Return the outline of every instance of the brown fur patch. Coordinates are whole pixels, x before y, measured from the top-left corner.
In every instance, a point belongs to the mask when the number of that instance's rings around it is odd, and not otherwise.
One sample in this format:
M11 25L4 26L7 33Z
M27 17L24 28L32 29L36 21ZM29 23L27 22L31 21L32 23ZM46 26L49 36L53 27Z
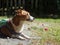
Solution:
M26 20L26 15L20 15L22 16L16 15L12 20L15 25L18 26L21 20L24 20L22 21Z
M2 27L0 31L5 35L7 36L11 36L11 34L7 28L6 27Z

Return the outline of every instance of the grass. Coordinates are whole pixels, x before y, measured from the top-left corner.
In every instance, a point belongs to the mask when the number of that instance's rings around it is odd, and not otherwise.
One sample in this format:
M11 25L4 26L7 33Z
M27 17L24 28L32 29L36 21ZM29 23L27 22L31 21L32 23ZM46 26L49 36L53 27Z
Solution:
M34 22L30 24L32 24L31 30L32 28L33 32L37 33L35 35L42 37L41 38L41 39L38 45L60 45L60 19L44 19L36 18ZM0 17L0 19L6 19L8 17L3 16L5 17ZM48 28L48 30L45 30L45 28Z
M35 21L37 24L38 27L40 25L40 28L37 27L35 26L31 28L33 28L33 30L37 31L37 35L39 35L40 37L42 37L41 41L41 40L39 45L48 45L49 43L50 45L60 45L59 41L60 42L60 19L39 19L38 17ZM45 30L45 27L47 27L48 28L48 30ZM44 24L42 25L42 24ZM42 27L43 26L43 27Z
M9 18L6 16L0 16L0 20L5 19Z

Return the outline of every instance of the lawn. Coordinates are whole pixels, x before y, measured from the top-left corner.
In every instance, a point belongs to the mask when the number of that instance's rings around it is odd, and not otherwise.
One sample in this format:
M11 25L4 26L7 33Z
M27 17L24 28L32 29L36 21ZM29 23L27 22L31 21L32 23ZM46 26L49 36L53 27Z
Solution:
M33 35L37 36L41 37L40 41L38 45L60 45L60 19L47 19L37 18L31 23L32 22L28 22L26 23L30 25L30 28L28 28L32 30L31 31L35 34ZM0 17L0 19L7 19L7 17Z
M35 26L32 26L32 29L35 30L35 31L37 34L38 35L41 37L40 44L38 45L60 45L60 19L42 19L36 18L38 19L34 19L36 20L32 23L35 23Z

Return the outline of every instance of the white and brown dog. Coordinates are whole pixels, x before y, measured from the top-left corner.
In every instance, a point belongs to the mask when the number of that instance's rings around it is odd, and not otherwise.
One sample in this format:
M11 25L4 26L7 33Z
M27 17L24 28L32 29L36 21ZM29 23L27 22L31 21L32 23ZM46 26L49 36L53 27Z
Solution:
M18 9L17 11L16 9L16 15L10 20L6 22L6 24L1 27L0 28L0 34L2 34L6 36L15 38L24 39L29 39L31 37L29 37L23 33L22 32L24 28L24 24L23 26L24 21L33 21L34 19L35 18L31 16L30 13L22 9Z

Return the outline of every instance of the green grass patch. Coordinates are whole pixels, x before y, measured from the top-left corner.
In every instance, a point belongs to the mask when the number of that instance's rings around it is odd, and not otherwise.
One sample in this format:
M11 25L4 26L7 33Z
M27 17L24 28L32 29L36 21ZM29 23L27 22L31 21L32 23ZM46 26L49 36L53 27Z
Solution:
M36 21L44 22L55 23L60 23L60 19L52 19L46 18L48 19L37 18Z
M0 16L0 20L5 19L9 18L6 16Z
M57 43L57 45L60 45L59 41L60 42L60 19L39 19L39 18L36 19L35 20L36 23L43 23L43 24L46 24L50 26L44 26L48 28L48 31L46 31L44 30L44 27L39 29L38 28L33 27L34 30L38 31L38 33L41 33L37 35L40 35L42 37L41 44L40 45L43 45L44 43L48 43L46 42L48 40L49 43L51 41L51 43L53 43L53 45L55 45L55 43ZM37 24L37 27L39 24ZM43 43L43 44L42 44Z

